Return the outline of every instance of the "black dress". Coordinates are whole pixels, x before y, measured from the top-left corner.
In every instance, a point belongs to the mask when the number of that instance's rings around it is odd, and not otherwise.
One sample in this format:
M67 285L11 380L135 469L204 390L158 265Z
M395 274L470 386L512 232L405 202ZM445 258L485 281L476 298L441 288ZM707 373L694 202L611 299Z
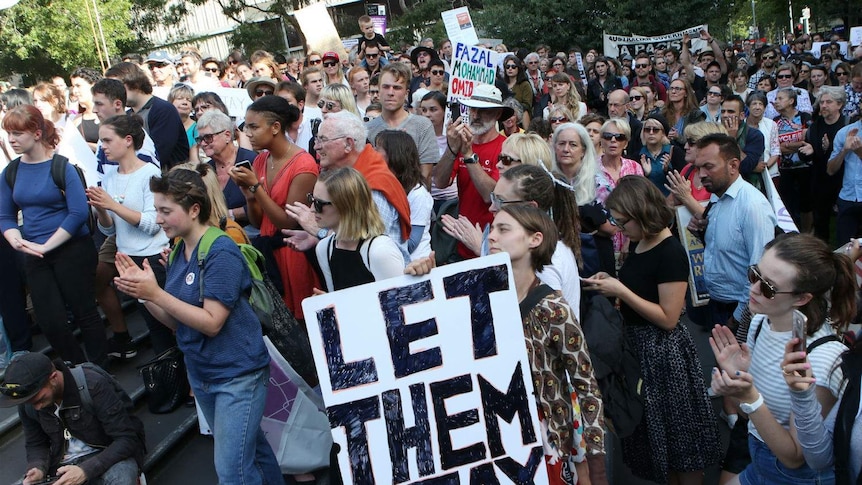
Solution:
M717 424L705 387L705 382L695 345L685 325L681 323L669 332L653 325L623 302L620 309L624 318L626 335L639 357L643 379L644 418L632 435L622 440L624 461L634 474L642 478L662 483L668 482L668 471L690 471L701 470L717 462L721 453ZM621 282L642 298L655 303L659 303L658 284L688 280L688 259L681 243L675 237L668 237L653 248L639 255L633 247L619 272Z

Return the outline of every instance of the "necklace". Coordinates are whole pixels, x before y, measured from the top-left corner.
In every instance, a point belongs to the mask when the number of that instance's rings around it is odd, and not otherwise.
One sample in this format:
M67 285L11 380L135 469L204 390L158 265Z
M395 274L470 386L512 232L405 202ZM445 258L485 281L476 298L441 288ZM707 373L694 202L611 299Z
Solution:
M126 178L126 182L121 194L112 195L112 199L119 204L123 204L125 199L125 193L129 185L131 177L131 174L123 174ZM122 175L118 173L117 176Z

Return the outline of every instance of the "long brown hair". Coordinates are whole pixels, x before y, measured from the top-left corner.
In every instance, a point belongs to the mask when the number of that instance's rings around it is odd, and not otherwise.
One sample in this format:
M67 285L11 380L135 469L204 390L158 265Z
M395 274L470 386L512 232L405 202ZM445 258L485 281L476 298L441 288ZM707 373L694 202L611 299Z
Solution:
M668 101L665 105L662 111L662 114L671 125L675 125L679 118L687 115L694 110L699 109L697 99L691 84L688 80L682 79L677 79L671 82L672 83L678 81L682 82L684 86L685 97L683 101L682 109L678 111L674 103Z

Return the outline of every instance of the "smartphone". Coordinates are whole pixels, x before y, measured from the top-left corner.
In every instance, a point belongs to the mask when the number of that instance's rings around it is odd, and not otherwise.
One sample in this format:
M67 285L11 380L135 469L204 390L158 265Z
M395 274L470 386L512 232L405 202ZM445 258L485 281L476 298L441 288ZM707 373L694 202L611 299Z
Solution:
M237 162L235 165L236 168L247 168L248 170L252 170L252 166L250 161L248 160L242 160L244 161Z
M794 351L800 352L805 350L807 317L799 310L794 310L793 317L793 324L792 337L798 338L799 342L794 347Z
M455 102L451 102L449 105L450 118L453 122L461 116L460 105L457 101Z

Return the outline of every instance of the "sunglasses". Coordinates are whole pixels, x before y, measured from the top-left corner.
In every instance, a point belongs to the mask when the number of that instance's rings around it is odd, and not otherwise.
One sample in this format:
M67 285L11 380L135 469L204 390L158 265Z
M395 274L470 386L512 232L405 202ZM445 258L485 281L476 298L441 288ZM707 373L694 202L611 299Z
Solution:
M631 100L633 100L638 101L643 99L644 97L641 95L633 95L632 97L631 95Z
M518 66L514 64L510 64L505 66L506 69L517 69L518 67Z
M602 139L610 141L611 140L615 140L619 142L626 141L627 139L626 135L621 133L617 133L603 132L601 135Z
M432 75L443 75L445 74L445 70L432 70L430 71Z
M651 66L648 64L637 64L636 63L635 68L647 68Z
M274 94L274 91L272 90L257 89L255 92L256 96L259 97L263 96L272 95Z
M213 142L214 136L227 132L229 130L224 130L222 131L217 133L201 135L194 138L197 143L199 144L203 143L210 144Z
M315 60L309 60L308 63L310 65L315 65L323 63L321 59L317 59Z
M647 133L658 133L663 132L663 128L653 126L643 127L643 131Z
M838 76L847 76L848 74L849 73L836 71L835 75Z
M315 212L319 214L323 212L323 208L328 205L332 205L332 201L327 201L315 198L312 193L307 193L307 199L308 203L314 208Z
M794 77L790 74L780 74L775 77L778 79L791 79Z
M568 122L568 118L564 116L559 116L561 117L553 117L548 120L552 123L563 123Z
M793 291L777 291L774 285L764 279L760 273L757 265L751 265L748 269L748 280L752 285L760 281L760 291L763 296L770 300L774 299L777 294L793 294L797 292Z
M685 141L685 143L692 147L693 147L696 145L697 141L696 139L692 138L686 138Z
M490 192L490 198L492 207L496 208L498 209L507 204L518 203L522 203L527 201L521 200L517 200L507 201L501 198L493 192Z
M617 219L613 217L613 216L609 214L608 217L608 221L612 225L616 227L621 228L631 220L632 219Z
M509 166L514 163L521 163L521 160L504 154L500 154L499 156L498 154L498 162L503 164L503 165L508 167Z
M774 55L766 55L762 56L762 59L768 60L772 60L776 58L776 56Z
M216 73L220 70L217 67L215 68L205 68L203 69L207 72Z
M712 96L716 96L719 97L723 94L720 92L716 92L710 91L709 90L708 95Z
M328 111L332 111L336 106L340 106L340 104L332 101L329 101L319 100L317 104L320 109L322 109L325 107Z
M366 53L365 56L366 58L370 58L373 59L379 57L379 54L377 53Z
M338 63L334 61L326 61L328 62L323 62L323 66L326 67L332 67L337 65Z

